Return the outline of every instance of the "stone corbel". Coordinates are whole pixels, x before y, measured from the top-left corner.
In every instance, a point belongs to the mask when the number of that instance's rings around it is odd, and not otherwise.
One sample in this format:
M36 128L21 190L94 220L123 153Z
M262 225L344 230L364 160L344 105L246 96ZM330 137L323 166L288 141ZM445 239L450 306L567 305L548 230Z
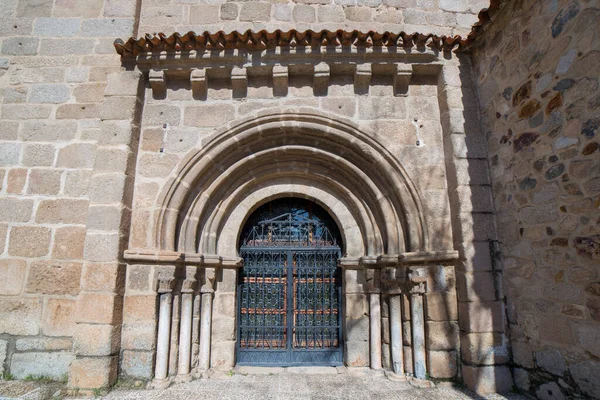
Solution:
M158 99L162 99L166 97L167 83L166 74L165 76L165 71L160 71L150 70L148 79L152 90L153 97Z
M328 64L324 62L322 62L314 66L313 86L313 90L315 95L326 95L328 90L329 83L330 77L330 68Z
M410 82L413 73L411 65L397 64L396 65L393 78L394 95L399 96L407 96Z
M360 94L367 94L369 90L369 86L371 81L372 75L372 67L370 63L366 64L357 64L354 77L355 93Z
M190 77L190 81L194 98L199 99L206 99L207 96L208 82L206 71L203 67L202 69L196 69L191 71Z
M247 94L248 81L247 70L246 68L233 67L231 73L231 80L233 96L234 98L238 98L245 97Z
M272 72L273 76L273 92L274 96L281 97L288 95L288 84L289 74L288 67L280 65L275 65Z

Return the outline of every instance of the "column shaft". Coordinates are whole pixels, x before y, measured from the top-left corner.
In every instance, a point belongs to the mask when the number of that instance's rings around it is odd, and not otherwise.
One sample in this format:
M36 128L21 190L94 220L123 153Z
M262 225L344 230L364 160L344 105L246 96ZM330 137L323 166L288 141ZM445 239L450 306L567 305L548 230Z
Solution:
M155 377L156 380L163 380L167 378L169 361L169 352L170 336L171 320L172 298L172 293L164 293L160 295L159 324L157 342Z
M179 341L178 376L183 378L190 375L190 370L191 350L193 307L193 297L192 293L182 293L181 316L181 323Z
M426 378L425 342L423 306L423 296L419 293L413 293L411 296L411 302L412 340L413 351L414 373L415 377L422 379Z
M213 293L211 292L202 293L201 318L200 337L199 368L202 370L207 370L210 366L210 357L211 335L212 309Z
M382 369L381 350L382 345L381 336L381 320L380 297L380 293L370 293L370 335L370 363L372 369Z
M394 373L402 375L404 374L403 349L402 328L401 313L401 295L395 294L390 296L389 300L390 314L390 331L392 368Z

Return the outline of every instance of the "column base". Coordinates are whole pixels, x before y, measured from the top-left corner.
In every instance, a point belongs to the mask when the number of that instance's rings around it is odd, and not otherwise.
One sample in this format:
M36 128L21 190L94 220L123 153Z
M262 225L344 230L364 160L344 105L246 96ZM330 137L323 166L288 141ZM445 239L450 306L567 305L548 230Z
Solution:
M172 382L171 379L167 378L165 379L154 379L151 384L151 387L154 389L166 389L170 386Z
M401 374L397 374L391 371L387 371L386 369L385 374L386 376L389 380L394 381L401 382L405 382L407 381L407 377L406 376Z
M175 378L174 382L177 383L183 383L192 381L192 376L189 372L188 374L177 375Z

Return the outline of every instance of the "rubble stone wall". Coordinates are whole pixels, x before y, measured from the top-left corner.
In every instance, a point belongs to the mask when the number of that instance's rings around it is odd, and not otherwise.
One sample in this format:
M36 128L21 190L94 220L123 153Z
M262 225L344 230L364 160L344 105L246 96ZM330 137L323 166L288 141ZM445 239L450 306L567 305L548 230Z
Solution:
M488 143L489 159L501 250L504 262L504 288L507 298L515 381L518 388L543 398L560 398L581 394L598 398L600 369L600 204L600 28L600 6L597 1L573 0L512 1L494 18L473 55L475 75Z

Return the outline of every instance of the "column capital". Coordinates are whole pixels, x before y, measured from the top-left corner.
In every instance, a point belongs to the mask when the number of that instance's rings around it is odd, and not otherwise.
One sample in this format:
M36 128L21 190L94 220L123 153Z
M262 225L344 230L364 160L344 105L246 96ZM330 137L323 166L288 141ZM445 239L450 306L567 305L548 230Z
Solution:
M181 289L182 293L192 293L194 290L197 282L196 275L197 271L197 267L195 266L186 266L186 276L182 283L182 287Z
M175 268L173 267L172 269L170 268L159 271L158 276L158 290L157 288L158 293L168 293L172 292L175 284Z

